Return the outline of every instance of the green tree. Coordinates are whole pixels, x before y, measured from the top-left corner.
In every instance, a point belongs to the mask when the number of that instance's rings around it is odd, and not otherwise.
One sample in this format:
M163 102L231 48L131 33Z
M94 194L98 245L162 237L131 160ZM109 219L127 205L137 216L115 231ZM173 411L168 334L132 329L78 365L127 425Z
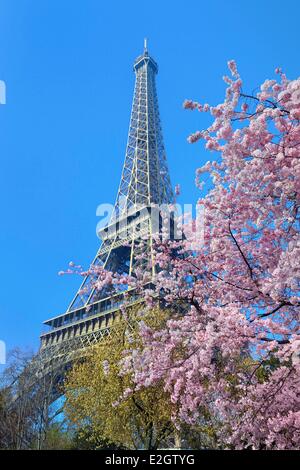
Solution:
M125 350L141 347L139 331L140 314L136 311L131 311L128 319L125 314L115 323L110 335L91 349L84 362L76 364L68 375L64 385L66 399L65 406L65 413L71 424L77 431L79 437L85 436L92 447L99 441L99 448L111 445L131 449L142 448L153 449L163 446L169 445L169 440L175 437L175 429L171 419L173 408L168 395L159 384L145 389L135 389L130 374L121 374L121 364ZM166 312L156 308L141 319L153 327L157 327L166 321ZM89 431L87 438L86 434L87 427Z

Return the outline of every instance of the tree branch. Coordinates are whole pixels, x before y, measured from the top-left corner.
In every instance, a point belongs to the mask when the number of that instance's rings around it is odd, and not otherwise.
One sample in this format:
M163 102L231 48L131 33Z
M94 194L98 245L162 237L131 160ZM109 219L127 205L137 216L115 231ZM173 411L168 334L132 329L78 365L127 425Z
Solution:
M253 279L253 271L246 257L240 247L239 244L233 234L231 228L230 223L229 221L229 226L228 224L230 234L244 261L248 268L250 275L251 279Z

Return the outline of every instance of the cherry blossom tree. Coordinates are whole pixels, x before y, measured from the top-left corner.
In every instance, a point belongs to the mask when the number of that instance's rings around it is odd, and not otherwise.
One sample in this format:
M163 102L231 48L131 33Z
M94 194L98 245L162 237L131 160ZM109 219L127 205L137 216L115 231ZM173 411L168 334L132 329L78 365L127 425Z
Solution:
M299 294L300 274L299 269L300 249L299 226L300 181L300 80L289 80L280 69L275 70L279 78L265 81L256 95L248 95L243 92L241 79L234 61L229 61L230 77L224 77L227 87L224 102L216 106L190 101L184 103L184 108L212 114L213 122L207 130L194 132L188 139L191 143L203 140L207 149L213 152L211 160L197 170L197 185L202 189L202 173L209 172L214 187L197 202L205 209L205 231L203 247L198 252L191 251L185 242L169 242L158 245L155 261L160 268L156 281L156 295L162 297L174 313L163 330L155 331L141 324L144 347L139 351L132 351L124 367L131 368L137 384L142 387L152 385L159 380L164 380L166 390L170 392L172 401L178 405L178 413L174 420L195 423L201 419L201 410L206 409L222 423L220 438L225 445L235 448L270 448L283 449L300 447L300 369Z

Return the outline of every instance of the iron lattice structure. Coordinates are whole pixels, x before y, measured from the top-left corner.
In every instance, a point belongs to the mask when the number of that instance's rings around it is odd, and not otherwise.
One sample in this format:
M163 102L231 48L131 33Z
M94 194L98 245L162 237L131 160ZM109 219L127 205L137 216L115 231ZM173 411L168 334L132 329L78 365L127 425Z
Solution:
M164 204L168 205L175 201L169 175L161 127L155 80L158 69L156 62L149 56L146 43L143 54L136 59L134 66L136 78L125 159L120 183L115 205L109 223L99 231L102 243L91 266L92 270L99 266L116 273L127 273L131 275L138 270L149 274L149 280L154 273L154 265L151 261L153 252L153 236L157 231L157 218L153 218L153 208ZM118 314L122 300L122 294L108 295L94 288L95 275L89 274L84 280L66 312L43 322L51 330L41 335L41 344L38 363L43 362L45 371L56 364L60 367L83 354L84 350L110 333L111 326ZM128 303L132 305L141 302L141 298L131 293ZM146 252L146 257L140 255Z

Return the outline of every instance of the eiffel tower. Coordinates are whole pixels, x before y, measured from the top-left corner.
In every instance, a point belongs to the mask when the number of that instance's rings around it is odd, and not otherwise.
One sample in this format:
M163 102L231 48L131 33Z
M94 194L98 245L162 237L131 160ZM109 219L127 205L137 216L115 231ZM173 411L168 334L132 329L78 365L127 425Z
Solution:
M135 85L125 159L120 183L115 205L108 224L98 231L103 242L91 265L91 271L97 272L97 267L101 266L114 273L134 275L137 271L148 274L151 280L155 267L148 261L152 259L153 247L153 235L156 230L151 212L154 206L168 205L174 203L174 196L170 180L162 134L155 80L158 69L157 62L149 55L145 39L143 53L134 61ZM99 341L108 334L122 304L122 295L108 295L95 289L95 277L90 273L86 277L65 313L46 320L44 323L49 330L41 335L41 344L38 356L46 372L48 365L60 367L73 361L74 358L83 356L85 349ZM142 300L133 294L128 301L133 304Z

